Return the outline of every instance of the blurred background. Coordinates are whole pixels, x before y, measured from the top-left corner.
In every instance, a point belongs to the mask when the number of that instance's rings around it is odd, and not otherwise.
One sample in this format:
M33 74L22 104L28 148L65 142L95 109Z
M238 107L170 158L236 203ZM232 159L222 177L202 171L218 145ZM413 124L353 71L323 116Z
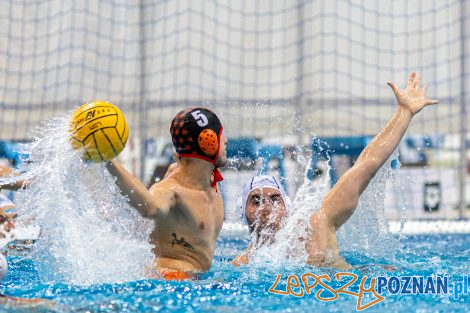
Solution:
M470 216L469 98L470 76L470 3L464 0L324 1L279 0L271 1L230 1L208 0L177 1L123 0L80 1L64 0L24 1L5 0L0 2L0 157L3 163L17 166L21 160L16 143L33 139L41 123L51 117L68 115L77 106L96 99L109 101L122 108L130 127L130 137L126 149L119 157L126 167L148 185L160 178L174 159L169 130L172 117L183 108L194 106L210 107L219 115L229 140L228 153L231 162L223 171L225 178L222 184L228 221L237 221L240 217L238 198L244 183L255 173L268 173L281 179L292 197L305 179L331 185L351 165L364 147L386 122L396 107L395 99L385 82L392 81L404 88L409 71L417 71L428 88L428 97L441 100L439 105L427 108L415 118L390 165L395 168L394 179L387 183L386 213L390 221L416 220L453 220Z

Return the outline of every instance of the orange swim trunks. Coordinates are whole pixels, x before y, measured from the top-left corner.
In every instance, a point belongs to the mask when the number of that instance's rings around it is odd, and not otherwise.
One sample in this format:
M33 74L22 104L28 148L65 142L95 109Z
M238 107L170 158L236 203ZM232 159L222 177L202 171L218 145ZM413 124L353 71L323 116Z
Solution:
M197 278L194 274L188 273L182 271L176 270L169 271L165 270L160 270L160 274L165 280L169 281L174 280L178 281L187 280L197 280Z

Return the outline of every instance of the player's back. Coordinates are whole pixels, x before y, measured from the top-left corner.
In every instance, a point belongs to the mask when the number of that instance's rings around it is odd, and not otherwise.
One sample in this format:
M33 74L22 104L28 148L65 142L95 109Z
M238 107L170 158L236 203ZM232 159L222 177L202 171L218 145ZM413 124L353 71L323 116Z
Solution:
M223 202L219 191L211 187L203 190L184 186L174 178L167 178L157 184L159 188L170 190L174 193L175 201L168 213L162 214L156 213L156 227L150 239L155 246L155 251L157 259L156 267L195 272L201 272L208 271L212 263L216 241L222 225L224 216Z

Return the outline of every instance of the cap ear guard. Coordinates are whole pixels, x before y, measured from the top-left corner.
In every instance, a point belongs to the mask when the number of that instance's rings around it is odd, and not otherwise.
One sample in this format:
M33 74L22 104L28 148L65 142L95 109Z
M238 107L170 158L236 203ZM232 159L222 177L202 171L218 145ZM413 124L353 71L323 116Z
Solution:
M212 157L218 152L219 148L219 144L218 135L211 129L205 129L199 134L198 138L198 142L199 146L201 149L207 156Z

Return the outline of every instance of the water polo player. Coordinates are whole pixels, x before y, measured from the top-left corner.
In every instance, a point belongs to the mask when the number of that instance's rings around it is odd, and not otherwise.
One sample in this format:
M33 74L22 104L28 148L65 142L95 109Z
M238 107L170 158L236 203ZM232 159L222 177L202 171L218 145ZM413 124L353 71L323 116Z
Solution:
M305 247L307 254L307 264L324 267L335 267L341 269L348 269L352 267L340 256L340 251L336 238L336 231L353 215L360 196L376 173L391 155L399 143L410 123L413 116L426 106L438 103L438 100L430 100L425 97L425 88L421 88L419 84L420 78L414 73L410 73L406 89L400 91L395 84L389 83L397 99L398 105L394 114L385 126L366 147L359 156L353 167L346 172L324 199L320 210L314 212L309 218L309 236L305 242ZM269 244L273 241L277 232L283 224L284 218L288 212L283 189L277 182L261 177L256 177L247 183L244 190L242 202L245 209L245 214L251 233L255 232L254 240L243 254L234 259L233 264L238 265L248 263L250 256L254 251L253 246L257 244Z
M173 143L179 158L177 165L172 167L172 171L166 175L164 179L147 189L144 184L127 171L115 160L109 162L107 166L110 171L117 179L117 183L123 194L129 197L131 205L137 209L143 216L154 219L156 223L155 229L151 235L151 242L155 244L156 266L158 272L167 279L182 279L191 278L193 273L204 272L209 270L212 263L216 240L221 229L224 217L223 201L217 183L222 177L218 169L226 164L226 148L227 140L222 133L223 128L217 116L210 110L203 108L190 108L180 112L174 117L170 129Z

